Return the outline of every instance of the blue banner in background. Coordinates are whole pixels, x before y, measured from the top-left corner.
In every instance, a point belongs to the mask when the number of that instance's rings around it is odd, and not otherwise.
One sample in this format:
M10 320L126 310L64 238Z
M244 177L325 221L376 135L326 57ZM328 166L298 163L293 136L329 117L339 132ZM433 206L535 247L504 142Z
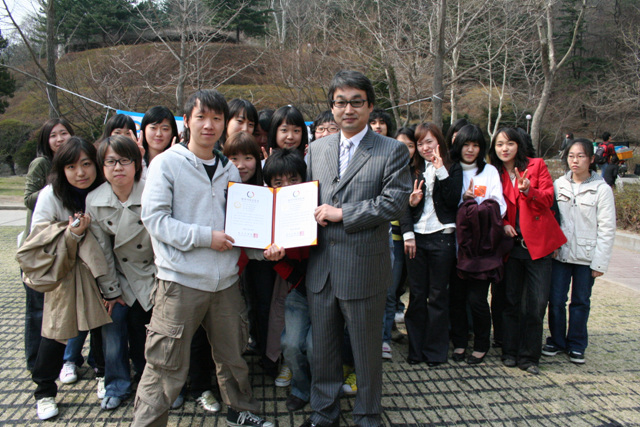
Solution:
M130 116L136 124L137 131L139 136L141 128L141 124L144 114L142 113L128 111L122 110L116 110L116 114L122 114ZM174 116L175 118L179 134L180 132L181 134L184 128L184 124L183 117Z

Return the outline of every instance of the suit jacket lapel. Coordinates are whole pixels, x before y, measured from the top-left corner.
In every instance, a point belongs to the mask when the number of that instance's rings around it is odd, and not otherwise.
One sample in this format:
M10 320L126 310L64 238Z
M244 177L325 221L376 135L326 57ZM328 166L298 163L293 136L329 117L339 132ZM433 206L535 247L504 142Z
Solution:
M374 132L368 131L359 144L353 156L350 160L344 175L340 180L334 191L334 193L338 191L346 185L365 164L371 156L371 150L373 146L373 138L370 134Z

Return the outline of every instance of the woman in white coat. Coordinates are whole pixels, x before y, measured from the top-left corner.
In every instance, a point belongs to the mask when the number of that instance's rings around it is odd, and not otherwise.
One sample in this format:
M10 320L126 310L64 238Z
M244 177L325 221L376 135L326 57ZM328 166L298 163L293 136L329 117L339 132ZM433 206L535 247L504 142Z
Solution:
M131 382L129 360L130 355L137 375L141 375L145 366L144 349L146 333L145 326L150 320L152 306L151 297L156 269L150 238L140 218L141 199L144 183L140 178L142 171L142 159L138 146L129 138L118 134L104 139L99 146L97 158L107 181L88 195L86 200L87 211L92 217L91 230L101 246L110 267L110 273L97 279L101 287L115 292L117 297L105 299L105 305L114 322L103 327L103 342L106 361L112 361L105 366L105 386L106 392L101 405L104 410L116 409L131 392Z
M553 262L548 318L550 334L542 351L542 355L553 356L562 351L567 352L571 362L581 364L585 362L584 354L588 343L587 323L590 310L590 297L595 278L601 276L606 272L612 251L616 225L615 205L612 190L593 168L594 155L592 142L584 139L576 139L569 144L565 156L569 171L554 182L555 195L560 213L561 228L568 241L559 250ZM566 304L571 287L571 301L569 307L569 319L567 328Z

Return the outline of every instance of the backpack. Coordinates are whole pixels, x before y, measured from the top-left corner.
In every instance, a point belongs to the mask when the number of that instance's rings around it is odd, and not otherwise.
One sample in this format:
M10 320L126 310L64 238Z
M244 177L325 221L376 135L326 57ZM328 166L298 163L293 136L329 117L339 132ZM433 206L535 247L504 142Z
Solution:
M595 153L595 163L598 164L605 164L607 160L607 147L602 144L597 146Z

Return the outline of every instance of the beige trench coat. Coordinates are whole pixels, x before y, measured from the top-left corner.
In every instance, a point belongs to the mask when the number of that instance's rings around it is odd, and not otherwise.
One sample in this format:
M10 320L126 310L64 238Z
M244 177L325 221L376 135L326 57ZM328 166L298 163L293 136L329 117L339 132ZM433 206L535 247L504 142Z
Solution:
M78 335L79 331L90 330L112 322L103 304L103 298L96 284L96 278L107 273L107 264L99 244L95 238L89 231L79 240L69 231L67 222L39 223L34 226L31 233L23 245L18 251L16 258L24 272L23 279L25 283L36 291L45 292L42 329L41 336L63 342Z
M98 283L105 298L111 299L121 295L128 306L132 307L137 300L145 311L149 311L153 305L151 298L152 291L154 287L156 270L153 250L150 237L140 218L141 202L141 197L144 186L144 181L135 182L127 201L123 205L114 193L110 184L106 182L91 192L86 199L86 212L90 214L92 219L90 229L100 245L105 256L109 269L108 273L98 279Z

